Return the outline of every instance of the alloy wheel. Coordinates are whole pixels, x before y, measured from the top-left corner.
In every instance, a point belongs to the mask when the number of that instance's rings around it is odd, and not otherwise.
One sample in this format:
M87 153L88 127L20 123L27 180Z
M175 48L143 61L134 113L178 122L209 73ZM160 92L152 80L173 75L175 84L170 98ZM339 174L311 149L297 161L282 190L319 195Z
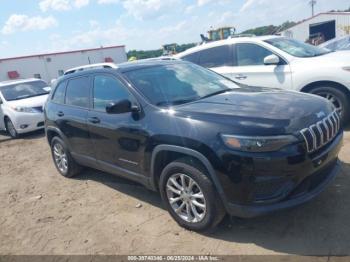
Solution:
M54 156L55 162L58 168L62 173L66 173L68 169L68 160L67 155L63 147L60 143L55 143L53 149Z
M331 102L335 107L336 110L341 117L343 113L343 107L342 103L338 97L333 94L332 94L328 92L318 92L317 95L318 95L325 98Z
M195 223L202 221L206 214L206 201L202 191L198 184L190 177L184 174L177 173L170 176L167 182L166 187L166 192L169 203L174 212L180 217L184 220L188 222Z

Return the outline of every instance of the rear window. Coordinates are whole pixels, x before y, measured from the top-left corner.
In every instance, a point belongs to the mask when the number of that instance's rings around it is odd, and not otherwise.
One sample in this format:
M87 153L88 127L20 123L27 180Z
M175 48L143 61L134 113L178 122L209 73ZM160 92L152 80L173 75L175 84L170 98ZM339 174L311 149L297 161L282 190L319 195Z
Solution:
M89 106L89 78L87 77L80 77L82 78L77 78L69 80L67 87L66 94L66 100L65 100L67 105L77 106L79 107L88 108Z

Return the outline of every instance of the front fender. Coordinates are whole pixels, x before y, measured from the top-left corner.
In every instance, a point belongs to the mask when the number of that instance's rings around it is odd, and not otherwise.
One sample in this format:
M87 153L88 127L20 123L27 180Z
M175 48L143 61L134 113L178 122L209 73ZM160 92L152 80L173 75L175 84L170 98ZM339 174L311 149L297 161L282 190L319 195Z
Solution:
M201 153L195 150L188 148L174 145L164 144L160 144L162 145L157 145L154 149L152 153L151 161L150 184L151 187L154 191L157 187L157 178L155 172L155 163L157 156L163 152L174 152L183 154L194 158L201 162L208 171L208 175L213 183L224 205L227 203L224 191L214 169L208 158Z

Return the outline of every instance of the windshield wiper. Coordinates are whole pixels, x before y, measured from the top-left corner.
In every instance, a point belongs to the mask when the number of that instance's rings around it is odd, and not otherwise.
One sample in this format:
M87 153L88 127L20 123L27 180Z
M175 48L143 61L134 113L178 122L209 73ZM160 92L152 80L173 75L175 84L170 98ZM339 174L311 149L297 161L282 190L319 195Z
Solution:
M196 98L193 98L189 99L182 99L171 101L163 101L156 103L157 106L168 105L176 105L192 102L198 99Z
M223 93L228 92L226 91L230 91L233 89L228 89L230 88L226 89L215 92L212 93L204 96L199 99L202 99L207 98L213 96Z
M45 92L45 93L36 94L32 95L25 95L19 96L14 99L11 100L18 100L34 97L44 95L49 94L49 92Z

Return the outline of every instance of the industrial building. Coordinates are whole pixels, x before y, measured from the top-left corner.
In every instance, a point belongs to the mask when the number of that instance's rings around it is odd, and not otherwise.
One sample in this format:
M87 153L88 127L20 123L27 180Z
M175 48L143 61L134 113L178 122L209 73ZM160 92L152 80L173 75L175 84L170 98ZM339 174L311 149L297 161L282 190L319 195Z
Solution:
M53 79L63 75L64 71L70 68L88 64L107 62L121 63L127 61L127 56L125 50L125 46L110 46L108 47L104 47L71 51L55 53L51 53L18 57L0 59L0 81L15 79L32 78L39 78L49 82Z
M316 44L330 40L334 38L339 37L350 34L350 12L328 12L324 13L320 13L308 19L302 21L298 23L294 26L285 30L280 32L281 35L299 40L305 42L310 42ZM319 41L315 43L313 40Z

